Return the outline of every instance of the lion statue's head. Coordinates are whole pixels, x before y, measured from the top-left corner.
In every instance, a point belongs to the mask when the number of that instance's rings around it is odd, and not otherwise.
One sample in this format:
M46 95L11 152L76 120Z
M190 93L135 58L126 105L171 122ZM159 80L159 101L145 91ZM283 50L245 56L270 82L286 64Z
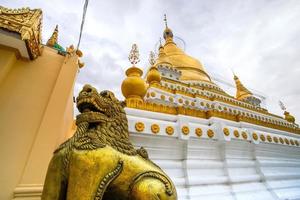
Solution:
M76 104L78 109L81 114L78 115L76 119L76 124L78 125L83 122L87 122L90 124L87 132L93 134L100 138L107 145L111 146L117 150L130 155L136 154L136 150L133 147L129 140L128 124L124 107L125 103L120 101L116 98L112 92L105 90L99 93L96 88L89 85L85 85L80 93L76 99Z

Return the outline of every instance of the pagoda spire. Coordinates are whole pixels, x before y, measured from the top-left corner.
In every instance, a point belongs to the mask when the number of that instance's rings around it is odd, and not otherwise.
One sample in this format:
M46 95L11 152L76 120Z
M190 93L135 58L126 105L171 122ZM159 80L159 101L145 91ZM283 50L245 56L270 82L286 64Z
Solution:
M234 79L236 86L236 97L238 100L242 100L245 99L245 98L253 95L241 82L238 77L234 74Z
M54 47L54 45L58 43L58 26L57 24L51 36L48 40L46 44L47 46Z
M172 30L168 27L166 14L164 14L165 29L163 34L164 40L165 38L166 43L171 42L173 42L173 34Z

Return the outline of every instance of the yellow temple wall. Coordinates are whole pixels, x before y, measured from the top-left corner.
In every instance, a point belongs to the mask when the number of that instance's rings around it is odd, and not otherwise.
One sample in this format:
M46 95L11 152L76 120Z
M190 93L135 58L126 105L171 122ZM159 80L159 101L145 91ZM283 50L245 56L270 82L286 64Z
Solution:
M0 156L1 160L0 181L0 186L1 190L0 195L0 200L17 199L24 199L25 195L29 199L38 199L46 173L47 167L52 155L54 149L71 134L73 124L73 88L78 68L77 63L78 59L77 55L69 56L58 55L56 50L46 47L43 48L42 55L32 61L21 59L17 59L14 51L0 47Z

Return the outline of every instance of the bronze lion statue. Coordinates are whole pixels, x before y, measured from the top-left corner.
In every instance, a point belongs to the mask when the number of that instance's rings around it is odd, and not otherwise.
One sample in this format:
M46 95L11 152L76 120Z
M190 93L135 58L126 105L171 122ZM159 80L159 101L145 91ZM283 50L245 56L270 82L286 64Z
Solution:
M103 91L99 94L96 89L89 85L85 85L76 100L77 106L80 113L76 118L77 129L74 135L56 149L49 165L42 195L42 200L153 200L177 200L176 190L171 180L161 169L148 158L147 151L143 148L136 150L129 140L128 124L123 104L109 91Z

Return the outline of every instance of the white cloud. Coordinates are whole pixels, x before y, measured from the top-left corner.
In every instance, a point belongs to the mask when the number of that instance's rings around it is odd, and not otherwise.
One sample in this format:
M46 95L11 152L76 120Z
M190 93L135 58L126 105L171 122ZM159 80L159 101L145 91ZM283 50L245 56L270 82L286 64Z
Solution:
M269 97L269 103L270 111L281 114L277 101L281 99L291 113L300 119L300 59L299 55L300 49L300 1L294 0L225 0L202 1L192 0L188 1L180 0L171 1L163 0L96 1L90 0L81 46L84 53L83 61L87 64L79 74L75 89L76 93L84 83L91 83L100 89L111 89L121 98L120 87L125 71L130 65L127 59L132 43L137 43L140 49L141 59L140 67L145 69L148 65L148 52L153 49L164 29L163 14L167 12L169 25L175 34L185 40L187 53L201 60L208 72L221 74L232 82L231 68L238 74L241 80L247 87L256 89ZM53 0L49 1L35 0L30 1L24 0L20 1L0 0L2 6L15 7L29 6L33 8L42 8L44 13L43 24L43 32L44 42L49 37L55 25L59 23L59 41L64 46L77 43L82 12L83 1L67 1Z

